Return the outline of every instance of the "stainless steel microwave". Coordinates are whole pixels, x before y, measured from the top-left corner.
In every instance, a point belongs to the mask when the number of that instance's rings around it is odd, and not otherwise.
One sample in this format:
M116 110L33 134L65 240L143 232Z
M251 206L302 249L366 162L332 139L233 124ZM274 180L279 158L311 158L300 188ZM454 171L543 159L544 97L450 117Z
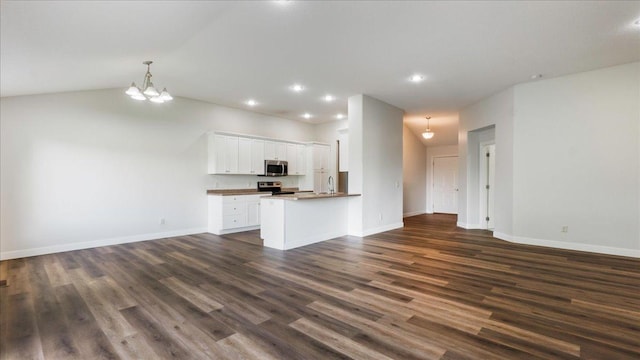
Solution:
M288 161L270 160L265 160L265 169L264 176L288 176Z

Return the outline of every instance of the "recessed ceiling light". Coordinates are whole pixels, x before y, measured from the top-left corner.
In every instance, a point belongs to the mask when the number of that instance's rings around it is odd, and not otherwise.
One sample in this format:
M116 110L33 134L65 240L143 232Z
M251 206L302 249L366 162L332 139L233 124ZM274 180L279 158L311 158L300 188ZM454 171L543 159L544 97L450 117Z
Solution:
M287 4L291 1L287 0L274 0L274 2L281 5Z
M308 113L305 113L301 116L306 119L310 119L312 116L312 115Z
M257 105L258 104L255 100L251 99L247 100L246 103L247 105L252 107Z
M305 89L303 85L299 84L295 84L290 87L290 88L292 91L299 92L303 91Z
M336 116L337 119L344 119L345 115L341 113L338 113Z
M413 74L415 75L411 75L411 77L409 79L411 82L418 83L423 81L424 80L424 76L419 74Z
M324 102L325 101L328 102L332 102L336 99L335 98L333 95L328 94L323 97Z
M529 77L533 80L542 78L544 76L541 74L534 74Z

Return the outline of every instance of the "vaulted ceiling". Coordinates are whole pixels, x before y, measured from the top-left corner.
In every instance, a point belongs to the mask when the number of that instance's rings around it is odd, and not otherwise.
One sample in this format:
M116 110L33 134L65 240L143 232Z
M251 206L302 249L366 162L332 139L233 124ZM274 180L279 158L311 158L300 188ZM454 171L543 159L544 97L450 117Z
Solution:
M347 97L357 94L367 94L406 110L405 123L419 136L426 126L425 116L432 116L431 127L437 135L425 145L453 144L457 142L457 114L460 109L512 85L529 81L532 74L541 74L546 78L640 60L640 26L633 25L640 17L640 1L547 2L543 1L441 1L51 1L3 1L0 13L0 92L5 96L110 88L125 88L134 80L140 85L145 69L141 61L154 60L151 70L155 85L168 88L171 94L312 123L332 121L338 113L347 114ZM413 73L423 75L425 80L416 84L408 80ZM296 82L305 86L303 92L293 93L289 87ZM337 99L329 104L321 98L328 93ZM251 109L244 102L254 98L259 104ZM310 119L301 118L302 113L312 114Z

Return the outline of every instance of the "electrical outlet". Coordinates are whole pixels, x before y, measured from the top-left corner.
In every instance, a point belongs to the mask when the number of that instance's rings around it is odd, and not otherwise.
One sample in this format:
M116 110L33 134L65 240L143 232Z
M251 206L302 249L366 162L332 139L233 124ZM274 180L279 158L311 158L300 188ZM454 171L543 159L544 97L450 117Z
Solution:
M159 220L159 224L162 225L164 225L166 222L165 218L160 218Z
M568 233L568 226L564 225L566 226L562 226L561 231L561 232L566 233Z

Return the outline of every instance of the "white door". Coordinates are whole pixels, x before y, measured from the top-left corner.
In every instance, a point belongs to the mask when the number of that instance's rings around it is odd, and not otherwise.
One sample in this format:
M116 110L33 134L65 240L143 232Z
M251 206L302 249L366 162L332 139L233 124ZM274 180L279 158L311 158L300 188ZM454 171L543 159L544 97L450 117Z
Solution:
M480 158L480 174L479 178L481 199L480 197L481 221L482 227L490 230L494 229L494 198L495 190L494 186L495 170L495 144L487 144L481 145Z
M458 156L452 156L450 157L436 157L433 161L433 212L444 213L457 214L458 210Z

